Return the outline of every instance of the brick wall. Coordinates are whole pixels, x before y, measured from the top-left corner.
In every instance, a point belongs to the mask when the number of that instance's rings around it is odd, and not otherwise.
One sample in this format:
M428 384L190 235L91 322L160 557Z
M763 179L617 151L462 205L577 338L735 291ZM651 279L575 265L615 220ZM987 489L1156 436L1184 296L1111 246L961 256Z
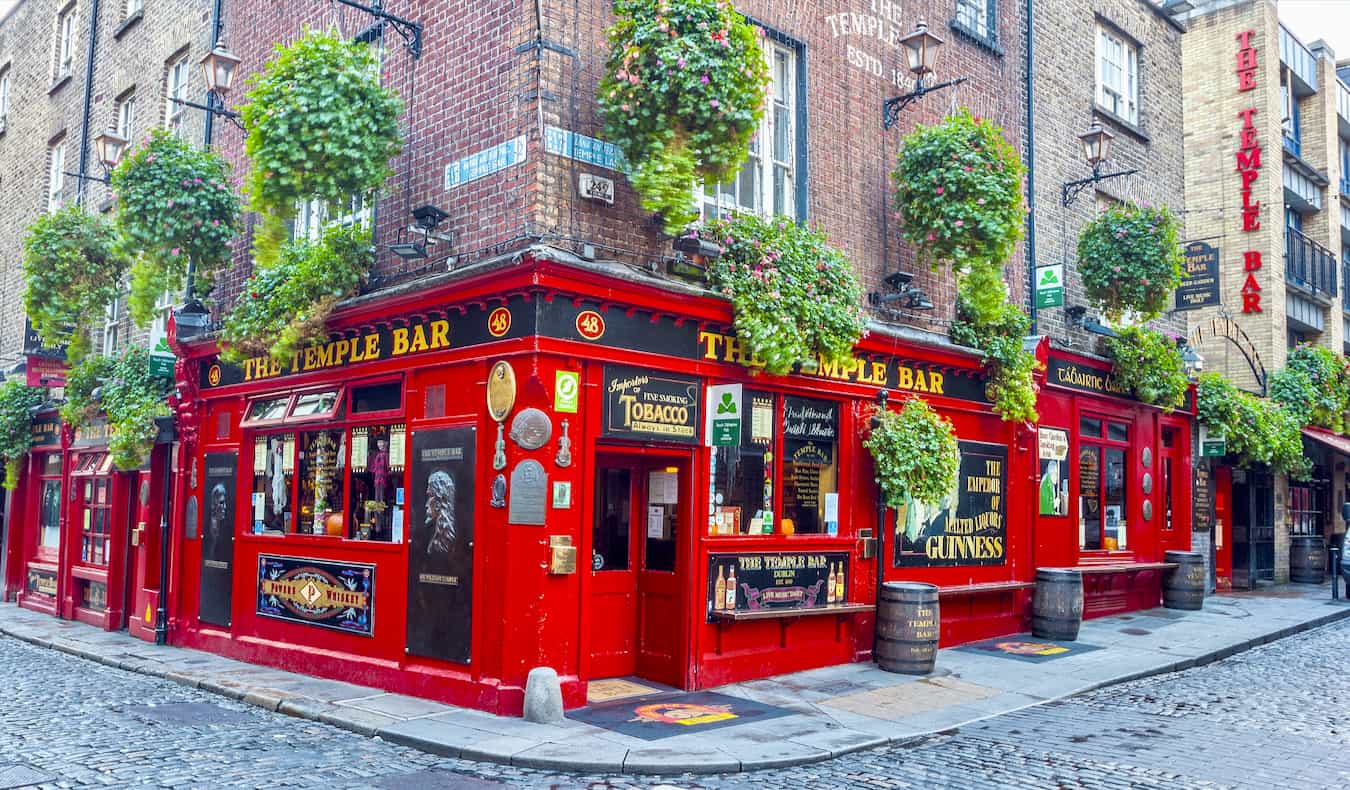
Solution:
M1065 264L1065 306L1038 311L1038 331L1051 337L1059 346L1097 352L1100 337L1070 327L1065 308L1088 305L1077 269L1077 239L1084 226L1109 202L1122 201L1167 205L1184 221L1181 60L1182 31L1145 0L1079 0L1036 4L1034 27L1036 32L1034 81L1036 178L1036 265ZM1138 123L1129 123L1096 102L1097 62L1096 45L1098 25L1105 25L1139 46L1139 96ZM1069 207L1062 206L1062 184L1091 176L1078 136L1095 120L1114 135L1110 160L1102 165L1102 173L1138 169L1134 175L1103 181L1081 193ZM1185 316L1169 312L1155 325L1176 335L1185 333Z
M24 319L21 259L25 230L46 208L49 141L62 134L65 148L65 170L78 173L90 26L94 19L94 0L78 0L75 42L70 79L58 82L53 71L57 13L68 4L59 0L23 0L0 24L0 69L8 65L11 77L11 98L5 133L0 134L0 186L6 199L0 202L0 365L7 367L20 357ZM87 175L103 176L92 141L102 130L116 122L118 102L134 95L135 107L130 138L135 142L165 120L165 62L177 52L189 58L187 98L201 102L204 90L198 62L208 49L210 3L206 0L155 0L129 16L126 0L102 0L98 7L93 86L88 131ZM109 189L103 184L86 180L82 196L78 179L66 176L63 197L67 204L79 197L92 212L107 212L112 206ZM184 135L193 142L202 140L202 114L188 109L183 121ZM119 334L144 339L144 330L133 331L125 317Z

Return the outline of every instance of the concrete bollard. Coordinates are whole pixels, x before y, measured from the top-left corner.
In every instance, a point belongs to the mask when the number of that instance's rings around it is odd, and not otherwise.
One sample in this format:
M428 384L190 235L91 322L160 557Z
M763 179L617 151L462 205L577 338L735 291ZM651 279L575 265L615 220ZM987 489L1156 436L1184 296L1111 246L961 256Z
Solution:
M563 722L563 703L558 675L554 669L546 667L538 667L529 671L525 689L523 718L531 722L545 724L557 724Z

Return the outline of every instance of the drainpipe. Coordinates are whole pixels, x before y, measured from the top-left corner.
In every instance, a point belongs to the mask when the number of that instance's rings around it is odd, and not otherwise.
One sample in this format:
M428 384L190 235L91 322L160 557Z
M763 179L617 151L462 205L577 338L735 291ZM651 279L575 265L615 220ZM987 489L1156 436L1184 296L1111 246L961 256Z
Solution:
M212 8L211 33L208 52L213 51L219 43L223 26L223 0L214 0ZM187 263L185 294L185 304L189 304L194 300L195 270L194 262L189 255ZM205 112L203 145L205 150L209 150L212 144L214 123L214 112ZM204 103L209 107L215 107L216 98L213 93L207 92Z
M77 186L76 205L82 204L85 193L89 147L89 126L91 114L94 68L94 60L98 31L98 21L100 10L100 0L93 0L91 8L91 18L86 61L85 86L82 115Z
M1035 158L1034 135L1034 35L1033 0L1025 0L1026 28L1026 67L1025 86L1026 120L1027 185L1026 251L1027 268L1028 302L1031 335L1037 335L1037 312L1035 288L1036 247L1035 238Z

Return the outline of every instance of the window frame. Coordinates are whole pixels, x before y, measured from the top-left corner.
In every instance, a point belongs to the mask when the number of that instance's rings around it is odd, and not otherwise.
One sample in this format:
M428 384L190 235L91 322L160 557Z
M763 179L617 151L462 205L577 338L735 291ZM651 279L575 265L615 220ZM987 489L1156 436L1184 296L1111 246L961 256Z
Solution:
M73 60L75 49L75 35L77 23L77 2L71 2L58 10L56 25L56 39L54 43L53 58L53 81L59 81L73 75Z
M1094 102L1099 109L1134 126L1138 126L1140 122L1140 43L1099 18L1096 27ZM1105 67L1108 63L1120 71L1120 85L1109 85ZM1108 46L1119 47L1119 61L1108 60Z
M128 19L138 13L143 11L144 0L126 0L124 7L123 20Z
M0 135L6 130L10 106L12 87L12 64L6 63L0 70Z
M64 135L59 139L49 144L48 159L48 179L46 201L48 214L60 210L64 205L65 177L64 169L65 151L65 140Z
M973 39L978 42L997 50L999 38L998 33L998 7L997 0L956 0L953 16L949 23L950 28ZM974 14L973 20L969 17Z
M1131 442L1137 439L1138 426L1132 416L1085 408L1077 411L1075 419L1073 460L1079 468L1071 470L1076 480L1071 489L1075 494L1076 514L1080 532L1078 547L1080 555L1086 557L1124 556L1133 554L1130 530L1134 521L1131 517L1132 496L1129 481L1138 477L1131 463ZM1125 538L1124 545L1113 549L1104 548L1106 537L1107 451L1118 451L1122 453L1121 510L1121 533ZM1086 519L1083 507L1081 460L1085 447L1097 450L1097 490L1096 497L1099 507L1096 517L1100 530L1097 548L1086 546ZM1100 432L1096 435L1086 434L1082 429L1083 420L1097 420L1100 424ZM1126 437L1123 441L1110 438L1112 423L1126 427Z
M352 195L349 199L344 213L333 215L331 205L319 200L298 201L296 205L297 211L294 219L291 224L291 240L296 241L307 240L314 243L320 240L325 230L330 227L358 227L364 229L369 229L373 220L373 212L376 201L374 193Z
M767 218L782 216L800 224L808 220L807 178L807 61L805 44L767 26L750 20L765 32L762 41L766 65L770 72L769 105L752 139L750 161L758 161L759 183L755 197L759 205L753 208L740 205L740 180L744 167L735 174L731 183L735 205L726 204L722 191L725 184L698 184L694 190L694 207L700 217L707 219L734 213L751 213ZM773 88L777 54L787 54L790 58L786 83L791 101L785 104L785 115L791 122L790 138L787 145L791 158L782 166L774 157L774 141L776 133L774 106L777 98ZM787 212L780 214L773 211L773 177L779 167L788 167L790 183L786 188Z
M116 131L128 140L135 140L134 132L136 97L135 89L131 88L116 99Z
M184 132L184 125L183 121L186 116L186 105L180 103L184 98L189 80L190 70L188 60L189 52L185 49L170 58L166 63L164 83L165 111L164 127L180 138Z

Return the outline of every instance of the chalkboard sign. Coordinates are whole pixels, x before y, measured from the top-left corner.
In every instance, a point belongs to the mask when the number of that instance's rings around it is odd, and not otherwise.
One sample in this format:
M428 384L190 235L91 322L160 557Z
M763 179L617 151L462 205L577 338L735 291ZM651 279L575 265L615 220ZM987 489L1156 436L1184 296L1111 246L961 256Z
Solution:
M1194 241L1187 244L1184 249L1183 279L1175 292L1175 309L1181 311L1201 308L1220 304L1219 281L1219 249L1204 242Z
M1210 469L1208 463L1204 461L1196 462L1194 470L1193 499L1193 532L1208 532L1213 525L1213 514Z
M960 440L958 471L954 486L935 507L913 501L897 509L894 548L894 567L1000 565L1006 561L1006 513L1007 446Z
M695 377L684 377L648 369L619 366L606 366L604 370L604 415L602 434L609 437L654 440L695 444L699 442L702 423L700 412L701 380Z
M838 432L838 406L832 402L785 396L783 416L784 452L787 460L796 463L807 463L825 466L833 463L833 454Z
M805 609L845 603L849 571L849 555L845 552L823 552L817 553L709 554L708 609L710 614L715 611L748 611Z

